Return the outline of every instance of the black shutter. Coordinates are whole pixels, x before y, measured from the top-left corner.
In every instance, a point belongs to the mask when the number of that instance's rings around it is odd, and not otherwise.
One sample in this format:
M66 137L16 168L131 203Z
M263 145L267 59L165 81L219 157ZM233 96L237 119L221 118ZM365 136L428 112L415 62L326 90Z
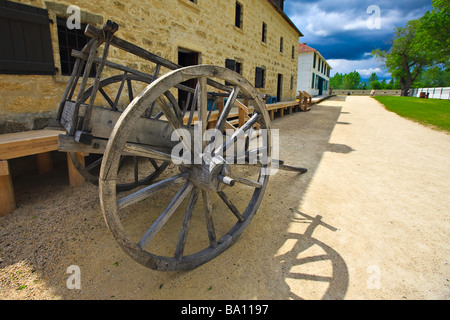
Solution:
M226 59L225 63L225 67L228 69L235 71L236 64L235 60L230 59ZM225 85L230 86L232 86L232 84L226 81L225 80Z
M231 70L235 71L235 68L236 64L235 60L230 59L226 59L225 63L225 67Z
M255 87L258 88L263 88L264 86L264 69L257 67L256 66L255 77Z
M0 0L0 42L1 46L0 55L0 74L55 74L52 45L50 33L48 13L47 10L4 0Z

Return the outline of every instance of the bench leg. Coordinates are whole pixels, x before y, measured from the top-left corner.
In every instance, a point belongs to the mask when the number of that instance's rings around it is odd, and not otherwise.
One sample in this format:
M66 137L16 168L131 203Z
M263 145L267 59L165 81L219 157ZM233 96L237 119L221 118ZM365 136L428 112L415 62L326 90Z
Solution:
M41 175L43 175L51 171L53 167L52 158L51 159L51 154L50 152L46 152L44 153L40 153L35 156L37 157L38 173Z
M82 185L85 181L85 180L80 174L73 164L70 158L68 152L67 155L67 160L68 168L69 180L70 186L75 187ZM77 153L77 157L84 166L84 154L82 153Z
M16 208L15 198L14 193L11 177L7 160L2 160L0 163L0 216L3 216L12 213Z

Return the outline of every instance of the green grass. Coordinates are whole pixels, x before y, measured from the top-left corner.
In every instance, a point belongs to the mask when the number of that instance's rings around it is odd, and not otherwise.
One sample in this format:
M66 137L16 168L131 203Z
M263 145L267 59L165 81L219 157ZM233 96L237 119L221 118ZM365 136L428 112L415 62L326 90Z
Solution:
M431 127L435 129L450 132L450 100L429 99L425 99L413 97L387 96L373 97L387 108L386 109L406 118Z

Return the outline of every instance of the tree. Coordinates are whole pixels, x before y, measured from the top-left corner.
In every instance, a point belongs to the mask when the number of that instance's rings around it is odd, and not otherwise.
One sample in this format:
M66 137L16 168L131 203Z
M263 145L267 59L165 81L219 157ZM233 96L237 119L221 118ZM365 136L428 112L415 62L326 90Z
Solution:
M368 82L369 84L373 82L373 81L377 81L378 79L378 75L377 77L376 73L372 73L368 80Z
M330 79L330 86L335 89L342 89L343 79L344 76L341 74L337 73L331 78Z
M356 71L351 72L351 73L344 75L343 83L342 87L344 88L342 89L357 89L361 81L361 79L360 74Z
M450 59L450 40L449 36L450 32L450 2L447 0L432 0L433 9L431 12L427 11L422 18L418 19L420 23L417 29L416 35L417 39L415 46L417 46L416 50L420 50L425 52L428 57L429 55L433 65L442 64L448 68Z
M448 36L450 32L450 2L447 0L433 0L433 8L432 12L427 12L421 19L408 21L405 27L395 29L395 36L391 47L389 51L376 49L371 53L376 57L382 60L385 66L391 73L400 82L403 96L407 95L409 89L425 68L439 64L443 65L448 69L449 65L450 47L450 40Z
M408 93L410 87L420 74L424 66L429 64L430 60L424 52L418 49L414 42L419 22L418 20L410 20L404 28L397 28L395 32L395 37L391 49L388 51L382 51L378 49L374 50L372 54L384 61L386 68L390 71L392 75L400 80L402 91L401 95L405 97Z

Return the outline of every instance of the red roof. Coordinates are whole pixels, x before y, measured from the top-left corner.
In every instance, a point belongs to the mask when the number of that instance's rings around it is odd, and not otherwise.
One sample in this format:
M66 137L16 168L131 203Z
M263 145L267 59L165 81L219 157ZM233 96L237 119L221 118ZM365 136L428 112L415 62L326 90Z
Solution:
M298 52L310 52L317 51L317 50L303 43L299 43Z

